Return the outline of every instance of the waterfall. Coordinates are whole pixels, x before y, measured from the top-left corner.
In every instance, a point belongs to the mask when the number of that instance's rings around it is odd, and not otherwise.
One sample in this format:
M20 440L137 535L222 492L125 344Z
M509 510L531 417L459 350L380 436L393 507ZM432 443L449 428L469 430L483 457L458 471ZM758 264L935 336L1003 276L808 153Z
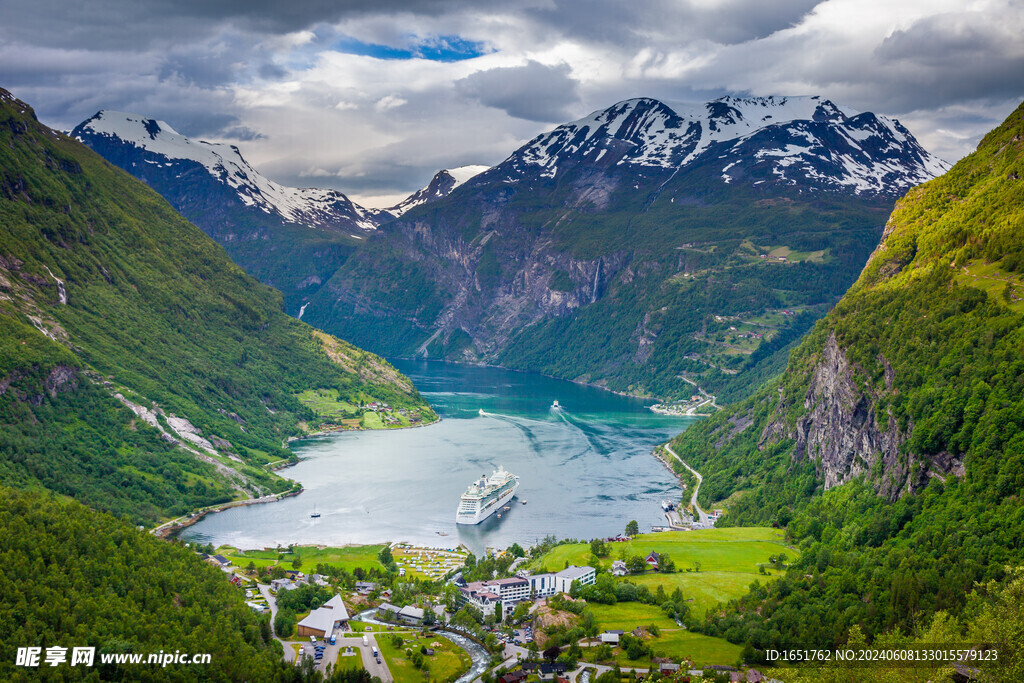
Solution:
M597 263L597 267L595 270L594 278L592 288L591 303L595 303L599 295L600 277L601 277L602 269L603 259L599 259Z

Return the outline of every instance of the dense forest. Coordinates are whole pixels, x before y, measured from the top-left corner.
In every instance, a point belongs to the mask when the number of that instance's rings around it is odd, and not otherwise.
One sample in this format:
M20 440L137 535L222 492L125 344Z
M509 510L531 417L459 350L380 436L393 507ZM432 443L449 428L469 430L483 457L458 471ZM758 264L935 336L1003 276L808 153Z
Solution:
M752 397L695 427L673 441L678 454L704 473L701 502L729 508L720 524L777 524L802 551L784 578L754 590L724 613L709 615L704 630L760 649L777 643L843 644L854 629L870 641L889 631L919 635L939 618L950 632L975 639L975 624L1024 560L1024 399L1024 285L1022 265L1024 206L1020 177L1024 172L1024 105L947 174L911 191L896 207L882 243L855 285L792 354L786 373ZM821 472L845 461L846 475L826 492ZM837 374L826 358L833 343L849 366ZM857 450L856 434L868 440L875 450ZM833 436L815 441L809 435L830 432Z
M104 514L92 512L80 504L48 493L24 493L5 488L0 489L0 559L5 569L0 575L0 678L7 680L38 680L40 673L53 679L156 680L289 680L277 644L270 638L268 619L255 616L240 600L237 589L225 580L222 572L202 562L197 554L160 540ZM97 660L93 669L66 666L29 669L15 667L17 647L97 647ZM211 653L211 664L192 668L183 666L164 671L143 664L135 669L100 665L99 653L132 652L160 652Z

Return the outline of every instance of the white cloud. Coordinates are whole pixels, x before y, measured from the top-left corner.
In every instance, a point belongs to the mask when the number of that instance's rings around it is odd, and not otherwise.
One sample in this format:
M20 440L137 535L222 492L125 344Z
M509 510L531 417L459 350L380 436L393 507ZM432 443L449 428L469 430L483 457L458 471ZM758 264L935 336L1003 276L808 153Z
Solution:
M383 97L377 101L374 107L377 112L382 112L400 107L408 103L408 100L394 94L390 94Z

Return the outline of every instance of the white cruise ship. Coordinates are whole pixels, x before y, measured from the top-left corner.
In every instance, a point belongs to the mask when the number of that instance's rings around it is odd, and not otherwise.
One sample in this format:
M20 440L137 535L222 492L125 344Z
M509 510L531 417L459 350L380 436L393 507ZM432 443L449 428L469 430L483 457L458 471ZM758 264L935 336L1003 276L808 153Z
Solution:
M456 514L456 524L462 524L473 525L478 524L501 509L514 495L519 485L519 480L518 476L508 473L500 466L489 478L485 475L470 485L466 492L461 496L460 501Z

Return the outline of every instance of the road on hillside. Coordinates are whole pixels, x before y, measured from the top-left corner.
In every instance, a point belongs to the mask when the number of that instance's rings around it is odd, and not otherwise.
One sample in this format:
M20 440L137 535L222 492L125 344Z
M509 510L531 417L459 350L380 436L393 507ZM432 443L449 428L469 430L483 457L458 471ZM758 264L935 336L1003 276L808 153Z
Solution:
M273 625L278 610L275 597L271 592L270 585L259 583L257 585L260 592L267 601L271 615L271 628L273 633ZM290 643L283 640L277 636L275 631L274 636L282 646L284 650L284 662L291 663L294 659L295 653Z
M707 513L698 505L697 500L700 486L702 482L702 475L695 470L678 456L667 442L664 446L667 452L677 460L697 478L697 484L694 488L691 498L690 505L698 514L698 519L701 525L706 526L711 526L711 522Z

